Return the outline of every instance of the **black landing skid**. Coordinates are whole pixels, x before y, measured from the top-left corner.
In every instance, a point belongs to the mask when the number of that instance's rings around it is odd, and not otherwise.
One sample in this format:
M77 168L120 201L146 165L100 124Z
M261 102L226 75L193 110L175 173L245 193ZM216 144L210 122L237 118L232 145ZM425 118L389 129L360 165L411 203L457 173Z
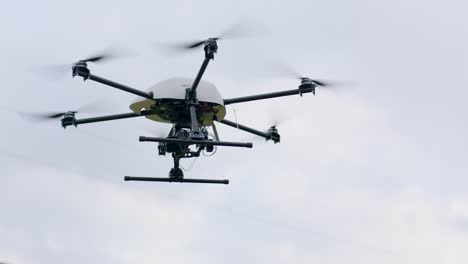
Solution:
M225 146L252 147L252 143L242 143L232 142L214 141L208 138L208 132L204 129L200 129L197 138L201 139L192 139L191 135L193 135L188 128L177 128L175 125L170 134L167 138L145 137L140 137L140 141L155 142L159 142L158 147L159 155L164 155L167 153L171 153L174 161L174 167L170 170L168 178L150 177L139 177L127 176L123 179L126 181L149 181L158 182L201 183L224 184L229 184L229 180L199 179L186 179L180 166L180 159L185 158L190 158L199 157L202 151L213 152L215 146ZM189 149L189 145L196 145L196 150Z

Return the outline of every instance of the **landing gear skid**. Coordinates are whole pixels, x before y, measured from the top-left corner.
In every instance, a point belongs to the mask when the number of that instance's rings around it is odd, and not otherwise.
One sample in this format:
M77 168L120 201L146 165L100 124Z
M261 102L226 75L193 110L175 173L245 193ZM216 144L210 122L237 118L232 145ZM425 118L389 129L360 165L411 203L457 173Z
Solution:
M224 180L204 179L185 179L182 169L179 166L179 161L181 157L173 154L174 162L174 167L170 170L168 178L148 177L143 177L125 176L124 179L126 181L141 181L164 182L174 182L185 183L183 182L190 183L200 183L223 184L229 184L229 180L225 179Z
M225 179L226 180L221 180L201 179L194 179L178 178L180 179L174 178L166 178L146 177L141 177L125 176L124 180L127 181L144 181L161 182L165 182L194 183L202 183L223 184L229 184L229 180Z

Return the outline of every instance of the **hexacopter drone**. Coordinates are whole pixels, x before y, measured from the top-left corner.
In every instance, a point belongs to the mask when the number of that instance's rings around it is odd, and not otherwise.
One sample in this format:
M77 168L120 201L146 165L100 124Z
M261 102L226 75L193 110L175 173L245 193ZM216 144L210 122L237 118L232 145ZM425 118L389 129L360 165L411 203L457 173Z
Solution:
M207 183L228 184L230 180L202 179L186 179L179 165L180 159L199 157L202 151L213 152L216 146L223 146L252 148L252 143L220 141L216 127L217 122L245 131L272 141L276 143L280 142L280 136L276 127L272 126L265 132L254 129L225 119L227 105L258 100L268 99L278 97L309 93L315 94L316 86L326 86L324 82L315 80L305 77L299 77L301 82L297 89L228 99L223 99L216 86L209 82L201 80L204 73L209 63L213 59L218 49L218 37L192 43L184 47L190 49L204 46L204 59L200 69L195 79L187 78L172 78L158 83L146 91L142 91L92 74L86 63L101 61L105 56L97 56L77 61L72 67L72 77L79 76L85 80L91 80L139 96L129 105L132 112L112 115L80 119L75 118L76 111L70 111L46 115L49 118L61 118L61 125L65 127L121 119L139 117L143 116L153 121L172 124L172 128L167 137L152 137L140 136L139 141L144 142L157 142L159 156L171 152L174 164L167 177L162 178L125 176L125 181L189 182L194 183ZM214 136L209 136L208 129L211 125Z

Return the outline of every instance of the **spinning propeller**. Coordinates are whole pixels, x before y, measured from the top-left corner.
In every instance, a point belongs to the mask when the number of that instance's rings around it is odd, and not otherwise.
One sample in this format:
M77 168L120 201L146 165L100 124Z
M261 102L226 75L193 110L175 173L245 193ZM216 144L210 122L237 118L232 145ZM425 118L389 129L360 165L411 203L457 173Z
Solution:
M38 70L44 72L52 77L57 78L66 74L70 70L71 70L73 66L79 63L103 63L101 62L117 59L123 55L115 50L104 51L99 53L77 61L73 63L69 64L62 64L54 65L43 67Z
M252 36L260 34L260 30L254 30L255 27L245 21L243 21L232 25L228 28L216 36L207 38L202 40L197 40L183 43L175 44L170 45L171 47L181 51L186 50L191 50L197 48L201 46L206 42L211 40L212 41L243 38Z
M311 82L318 86L325 87L330 87L336 85L336 83L319 79L312 79L301 74L290 66L285 64L282 64L278 66L278 70L280 74L284 75L301 80L301 82Z
M303 82L310 81L318 86L326 87L330 86L330 83L326 82L322 80L311 79L307 77L300 77L300 80Z
M91 57L85 58L87 59L80 60L80 62L91 62L96 63L100 61L102 62L103 61L110 59L114 57L113 55L108 53L109 54L104 54L96 55Z
M67 114L71 114L73 115L79 113L92 113L101 112L104 110L103 103L102 101L96 101L89 103L77 108L72 111L58 112L32 113L28 113L20 112L19 114L27 118L29 118L38 121L46 121L61 118L65 116Z

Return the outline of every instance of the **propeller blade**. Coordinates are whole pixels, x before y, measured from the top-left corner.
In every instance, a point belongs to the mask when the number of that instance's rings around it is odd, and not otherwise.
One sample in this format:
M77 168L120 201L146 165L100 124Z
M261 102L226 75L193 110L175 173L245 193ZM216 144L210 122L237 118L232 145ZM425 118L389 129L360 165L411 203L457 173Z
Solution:
M280 62L281 63L275 62L270 65L266 67L268 72L267 76L271 76L271 75L283 77L299 79L308 78L306 77L305 77L301 74L295 69L286 63Z
M115 59L132 55L134 55L134 52L122 46L114 46L116 45L109 47L93 55L81 60L82 61L87 62L91 62L95 63Z
M313 79L312 80L313 82L319 86L326 87L327 89L338 90L336 89L341 90L344 86L348 87L345 89L350 89L357 84L353 81L348 80L346 81L332 81L320 79L321 80Z
M289 122L294 120L294 115L290 112L289 111L284 109L273 108L268 111L269 115L269 120L268 124L277 128L284 125Z
M46 119L47 118L49 118L53 119L58 118L64 115L66 113L64 112L60 113L48 114L45 114Z
M321 79L313 79L305 76L289 65L284 63L277 63L276 65L274 62L272 67L271 67L273 72L276 76L292 78L298 79L302 81L308 80L313 82L314 83L318 86L327 88L328 89L336 90L337 88L345 85L348 87L355 84L351 81L332 81Z
M172 45L172 47L182 50L189 50L197 48L203 45L208 39L221 40L232 39L236 39L254 36L259 34L261 30L255 30L256 27L246 21L242 21L234 24L229 27L225 30L221 32L218 36L212 37L202 40L198 40L186 43Z
M31 119L35 121L43 121L55 119L60 118L65 114L68 112L79 113L94 113L103 112L108 108L109 104L108 104L102 100L96 100L81 106L81 107L76 108L74 111L58 112L32 113L19 112L17 113L26 118Z
M24 118L34 121L42 122L43 121L47 121L55 119L62 117L65 113L66 112L58 112L38 113L32 113L18 112L18 114Z
M88 58L83 60L83 61L88 62L96 62L107 59L111 56L105 55L99 55L97 56L90 57Z
M237 23L233 24L222 32L221 32L217 38L215 38L216 40L221 39L225 40L228 39L236 39L250 37L258 35L260 35L262 30L261 31L259 27L254 26L252 22L246 21L238 21Z
M90 102L81 106L76 109L76 112L85 113L96 113L107 112L109 108L110 110L112 105L108 103L110 102L99 99Z
M196 48L204 44L205 42L205 40L201 41L197 41L192 43L190 43L183 45L183 48L186 49L191 49Z
M323 86L324 87L334 85L328 81L324 81L322 80L320 81L315 79L311 79L307 77L300 77L300 80L303 81L307 81L307 80L311 81L317 85L319 86Z
M36 70L42 72L51 77L51 79L57 79L62 76L69 72L74 64L80 61L85 62L97 63L132 55L134 53L130 51L125 51L121 48L114 47L112 48L108 48L104 51L103 51L91 56L88 56L87 58L76 61L74 63L53 65L42 67L35 69Z
M330 83L322 81L320 81L313 79L315 80L312 80L314 83L320 86L327 87L325 86L330 86Z
M33 71L38 73L39 74L52 81L54 81L64 77L65 76L69 73L72 67L72 64L58 64L56 65L51 65L43 67L40 67L32 69Z

